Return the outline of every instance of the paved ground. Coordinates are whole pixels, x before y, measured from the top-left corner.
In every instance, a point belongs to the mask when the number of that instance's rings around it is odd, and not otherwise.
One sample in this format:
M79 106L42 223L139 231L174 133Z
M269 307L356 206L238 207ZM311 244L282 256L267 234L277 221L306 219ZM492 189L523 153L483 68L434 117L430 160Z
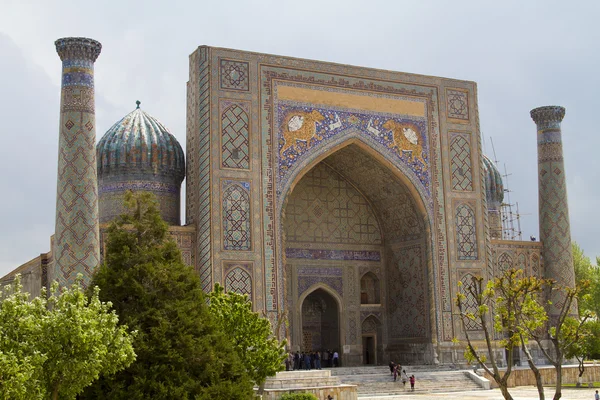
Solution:
M467 400L479 400L483 399L500 400L504 399L499 389L494 389L490 390L483 390L464 392L438 393L422 393L411 395L394 396L396 398L406 400L441 399L448 400L454 399ZM581 399L594 400L595 389L586 388L584 389L563 389L561 400L577 400ZM518 387L516 388L510 388L509 391L515 400L538 400L539 396L535 387ZM551 400L554 394L554 389L549 387L545 389L545 395L546 399ZM387 400L392 399L389 397L369 397L370 400Z

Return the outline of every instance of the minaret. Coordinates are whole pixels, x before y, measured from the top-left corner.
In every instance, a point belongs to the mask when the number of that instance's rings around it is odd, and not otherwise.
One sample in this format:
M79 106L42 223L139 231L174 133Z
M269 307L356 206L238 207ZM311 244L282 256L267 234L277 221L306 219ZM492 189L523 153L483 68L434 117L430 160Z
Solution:
M53 266L49 278L58 281L61 286L72 284L78 273L82 273L87 284L100 259L96 152L94 74L94 63L101 52L101 44L95 40L84 38L62 38L55 42L57 52L62 62L61 109L59 128L59 142L55 233L53 251Z
M537 126L538 161L539 203L539 214L540 240L543 245L542 256L545 277L553 279L561 286L575 287L575 279L572 255L570 224L568 208L566 182L563 156L561 132L561 122L565 114L565 108L558 106L546 106L531 110L531 116ZM560 297L553 296L553 304L549 310L551 316L559 313Z

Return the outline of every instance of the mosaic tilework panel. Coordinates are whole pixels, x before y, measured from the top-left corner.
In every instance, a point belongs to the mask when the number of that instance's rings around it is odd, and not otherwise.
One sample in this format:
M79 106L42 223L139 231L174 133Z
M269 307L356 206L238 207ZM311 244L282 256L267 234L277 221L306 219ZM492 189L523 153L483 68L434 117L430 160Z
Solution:
M496 263L497 267L496 273L496 277L498 277L508 270L513 267L513 259L509 253L505 252L504 252L499 255L499 256Z
M328 108L319 108L303 106L288 102L279 102L276 111L276 126L280 127L278 139L278 178L282 185L289 179L288 175L295 165L307 158L307 153L313 152L327 143L344 136L350 130L361 133L364 140L377 145L383 152L388 153L411 172L425 192L430 193L429 150L427 139L427 124L424 118L411 118L360 112L351 112Z
M215 209L210 200L217 197L215 192L211 192L210 144L211 132L210 106L211 80L209 52L207 47L201 46L190 58L190 78L188 83L187 122L187 141L186 208L186 223L196 225L196 266L205 292L211 292L213 285L213 275L211 253L211 239L212 215L217 214L220 207L219 201L215 201Z
M422 337L427 337L429 330L428 318L429 312L427 305L427 292L426 267L424 262L422 248L419 245L403 248L397 254L396 268L390 268L390 273L388 277L388 290L389 330L391 338Z
M286 258L308 259L331 260L343 260L366 261L381 261L381 255L379 251L363 250L337 250L290 248L286 248Z
M469 121L469 115L468 92L462 90L456 89L450 89L446 89L447 107L447 114L448 118Z
M520 253L517 258L516 268L521 269L524 271L527 271L527 266L526 257L524 253Z
M472 178L472 165L471 156L470 137L467 135L456 135L452 140L450 147L451 177L452 188L456 191L473 191Z
M467 288L473 284L473 275L469 273L464 275L460 280L462 284L460 289L463 295L465 295L464 306L464 311L468 313L472 313L476 315L478 308L475 296L470 293ZM466 329L470 331L477 330L481 330L481 324L475 321L465 318L465 325Z
M380 321L376 318L374 316L370 316L362 322L361 329L361 330L363 334L370 333L377 333L381 325Z
M469 205L464 204L460 204L456 209L455 218L456 230L457 255L459 260L478 260L478 255L475 212Z
M222 166L226 168L249 169L250 164L249 139L249 120L248 111L249 107L248 103L241 103L237 104L229 101L221 101L221 135Z
M232 90L248 91L249 87L249 66L247 62L243 62L224 59L220 59L220 85L221 89Z
M341 296L343 296L343 282L342 277L328 276L302 276L298 278L298 294L300 295L314 285L320 283L324 284L331 288L335 291Z
M231 291L236 292L242 294L247 294L251 300L252 298L252 279L249 273L245 270L239 267L235 267L226 274L225 281L225 291Z
M540 265L540 259L538 255L534 254L531 257L531 271L532 275L536 277L541 278L542 276Z
M224 181L222 191L223 246L225 250L251 250L251 231L250 208L250 183L238 181Z

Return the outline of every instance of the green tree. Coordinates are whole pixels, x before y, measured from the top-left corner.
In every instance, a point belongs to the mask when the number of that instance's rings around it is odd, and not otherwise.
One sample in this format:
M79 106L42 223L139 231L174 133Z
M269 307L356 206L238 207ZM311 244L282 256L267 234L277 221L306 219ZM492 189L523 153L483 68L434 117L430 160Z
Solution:
M154 197L148 193L134 193L126 193L125 202L128 212L115 220L108 229L104 264L95 273L92 283L101 287L101 298L112 301L123 322L139 332L134 343L138 358L130 367L111 377L103 378L85 391L85 398L118 399L134 400L139 399L246 399L252 397L252 385L245 375L231 342L223 333L209 311L198 275L192 268L183 264L180 252L168 233L168 226L162 220Z
M576 302L581 292L587 289L586 284L582 282L579 287L574 288L566 287L562 287L552 284L547 285L549 290L560 290L563 294L558 315L553 316L548 320L547 329L528 329L527 332L532 339L535 340L544 356L548 361L556 369L556 380L555 393L552 400L559 400L562 395L562 365L565 360L566 355L576 346L577 342L583 340L584 334L583 328L586 322L593 314L587 313L580 318L573 315ZM548 341L550 346L545 345Z
M0 305L0 399L72 399L102 374L112 374L130 365L135 358L131 337L127 332L127 326L118 324L119 320L115 312L111 310L111 304L100 301L98 288L93 288L89 300L81 287L81 276L76 283L59 291L56 281L52 286L49 298L43 289L41 296L29 301L29 293L23 293L19 278L13 285L5 288Z
M534 277L522 277L522 270L510 269L503 274L503 276L485 284L483 277L473 277L472 283L460 287L456 298L456 302L467 343L464 357L470 362L475 362L483 368L497 383L505 399L509 400L513 399L508 390L508 380L511 374L513 365L513 349L519 346L527 347L528 333L521 325L525 325L532 329L536 329L544 323L545 313L538 300L538 295L541 291L542 281ZM481 351L475 347L466 325L468 321L473 321L480 325L483 332L486 345L486 351ZM494 332L502 336L499 343L505 350L508 357L506 370L500 370L494 347ZM473 310L467 304L467 295L475 305ZM494 313L493 324L489 313L493 307Z
M285 347L285 341L279 342L273 335L270 323L266 318L262 318L258 313L252 311L252 305L247 295L243 295L233 292L225 292L223 287L217 283L213 292L209 295L211 312L227 335L231 339L245 369L246 373L253 383L261 387L267 377L272 376L278 371L283 369L282 364L286 356Z

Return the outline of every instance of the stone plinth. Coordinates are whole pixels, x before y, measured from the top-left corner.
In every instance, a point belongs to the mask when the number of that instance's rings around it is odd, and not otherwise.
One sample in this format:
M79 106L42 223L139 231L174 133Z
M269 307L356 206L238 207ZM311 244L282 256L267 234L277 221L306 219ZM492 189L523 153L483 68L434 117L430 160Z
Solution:
M328 395L332 396L334 400L357 400L357 385L352 385L342 384L338 376L331 376L331 370L312 370L308 371L292 371L278 372L275 377L268 378L265 383L263 396L263 400L273 400L281 398L282 395L288 393L309 393L313 394L320 399L326 399Z

